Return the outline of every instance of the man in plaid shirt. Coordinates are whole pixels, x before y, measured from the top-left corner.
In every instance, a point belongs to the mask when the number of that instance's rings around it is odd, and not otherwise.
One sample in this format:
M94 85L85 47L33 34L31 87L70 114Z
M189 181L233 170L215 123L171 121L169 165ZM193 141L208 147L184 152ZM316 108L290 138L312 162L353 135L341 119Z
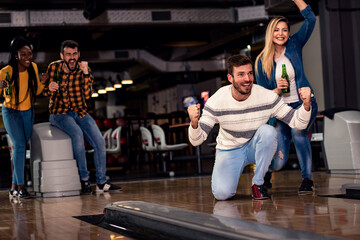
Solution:
M79 60L80 54L78 42L67 40L61 44L60 52L61 60L55 61L49 64L47 71L49 78L48 82L43 91L44 95L49 97L50 123L66 132L71 137L74 154L78 167L80 175L82 188L81 190L82 194L88 194L92 193L89 178L89 172L87 169L87 164L84 141L84 136L94 149L94 161L96 169L96 192L100 192L112 190L120 190L120 187L112 184L106 180L106 157L105 142L99 129L92 117L87 112L87 108L86 99L91 98L92 90L93 76L87 62Z

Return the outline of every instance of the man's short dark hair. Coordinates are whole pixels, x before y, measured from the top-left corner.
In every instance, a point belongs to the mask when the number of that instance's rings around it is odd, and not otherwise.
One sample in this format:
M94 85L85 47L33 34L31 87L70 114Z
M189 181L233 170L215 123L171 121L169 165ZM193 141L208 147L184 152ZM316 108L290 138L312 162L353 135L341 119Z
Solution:
M80 51L79 46L80 45L76 42L72 40L66 40L64 41L63 41L60 48L60 52L63 53L64 53L64 48L67 47L74 49L77 48L78 50L79 51Z
M249 64L253 65L253 64L252 60L248 57L244 55L238 54L230 57L227 62L228 74L232 75L233 77L233 68L234 66L237 67Z

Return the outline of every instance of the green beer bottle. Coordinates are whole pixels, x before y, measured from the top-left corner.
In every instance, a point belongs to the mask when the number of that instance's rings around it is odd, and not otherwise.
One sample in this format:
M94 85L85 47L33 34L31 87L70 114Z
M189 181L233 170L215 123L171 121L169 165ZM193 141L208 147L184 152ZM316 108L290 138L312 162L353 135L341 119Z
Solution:
M60 83L61 85L60 80L59 71L56 71L56 83L58 84L58 88L57 93L60 93Z
M10 77L8 72L6 72L5 79L7 81L7 85L8 85L5 91L6 96L7 95L11 95L12 91L12 86L10 81Z
M284 64L282 64L282 73L281 78L286 79L288 83L288 85L287 89L282 89L282 92L285 93L290 93L290 84L288 75L286 69L286 65Z

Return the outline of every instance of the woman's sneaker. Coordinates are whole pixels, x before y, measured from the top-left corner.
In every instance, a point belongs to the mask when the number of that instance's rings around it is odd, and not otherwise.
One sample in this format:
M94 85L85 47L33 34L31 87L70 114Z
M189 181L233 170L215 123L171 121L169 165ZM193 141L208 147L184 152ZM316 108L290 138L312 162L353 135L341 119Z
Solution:
M18 196L17 186L16 188L12 190L10 188L9 193L9 198L10 200L14 198L17 198Z
M96 192L98 193L111 191L116 190L121 190L121 187L110 183L109 181L108 181L103 184L97 184L96 187Z
M89 180L81 180L81 194L91 194L92 192L92 190L91 185Z
M24 198L22 199L30 198L31 196L30 194L24 186L22 189L20 189L18 194L19 198Z

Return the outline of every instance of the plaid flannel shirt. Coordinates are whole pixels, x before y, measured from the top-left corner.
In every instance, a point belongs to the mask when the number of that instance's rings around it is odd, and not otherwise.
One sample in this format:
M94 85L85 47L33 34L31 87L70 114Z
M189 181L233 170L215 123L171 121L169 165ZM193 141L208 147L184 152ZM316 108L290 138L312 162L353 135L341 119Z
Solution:
M89 68L89 75L84 75L78 64L75 70L69 73L64 72L63 68L64 60L59 60L53 62L49 64L47 71L49 78L43 92L44 95L49 97L49 108L50 114L65 114L70 111L77 112L81 118L87 115L87 108L86 99L89 99L91 97L93 89L92 90L93 76ZM49 89L49 83L54 81L58 81L57 75L59 75L60 89L58 93L57 91L51 92Z

